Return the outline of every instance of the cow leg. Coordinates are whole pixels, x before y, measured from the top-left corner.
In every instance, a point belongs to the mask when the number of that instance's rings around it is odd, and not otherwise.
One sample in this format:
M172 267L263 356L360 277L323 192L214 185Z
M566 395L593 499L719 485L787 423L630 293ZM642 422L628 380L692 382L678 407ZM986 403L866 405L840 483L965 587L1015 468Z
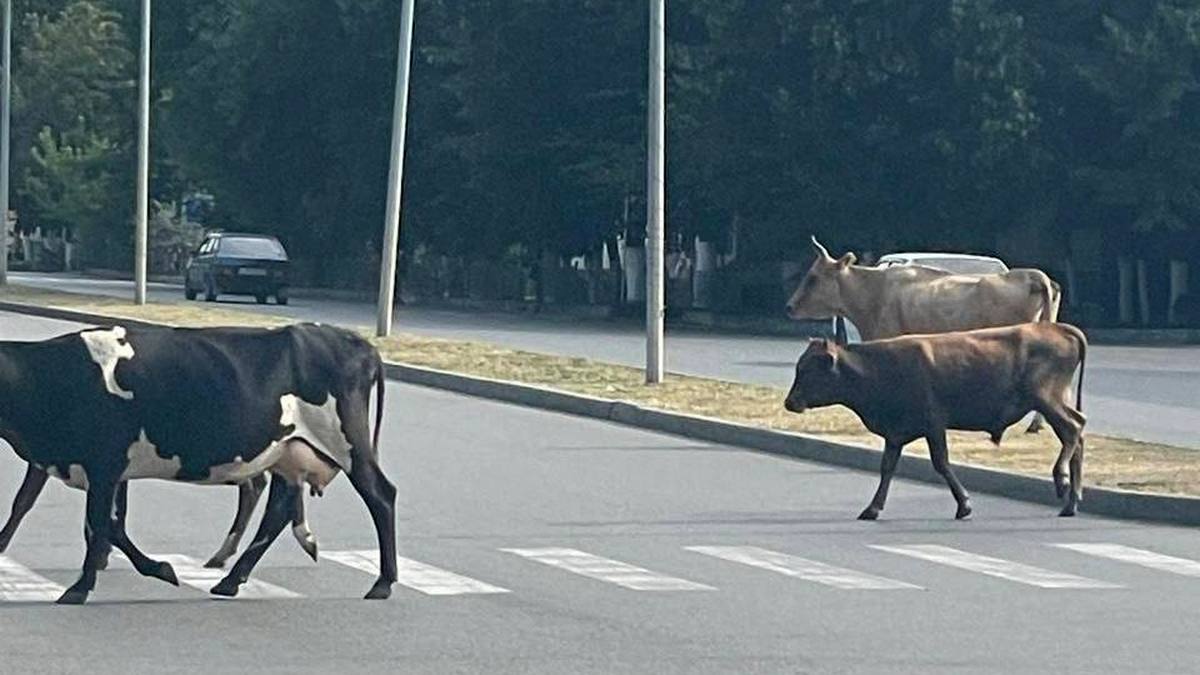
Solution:
M1060 499L1067 497L1073 486L1069 479L1069 462L1077 451L1077 447L1081 440L1085 418L1081 413L1067 405L1059 403L1045 405L1044 413L1047 421L1062 444L1060 452L1053 466L1052 475L1057 495ZM1074 515L1070 497L1061 515Z
M1085 439L1081 433L1070 463L1070 474L1071 490L1068 496L1068 501L1060 512L1059 516L1068 517L1076 515L1079 504L1082 500L1082 476Z
M87 490L86 518L91 534L87 539L87 549L80 578L60 596L57 602L61 604L83 604L95 585L97 571L110 541L113 519L114 496L118 480L112 479L105 479L98 476L89 476L89 486Z
M117 488L115 495L115 513L112 522L112 542L130 561L136 570L144 576L148 576L160 579L178 587L179 581L170 563L152 560L136 547L129 538L126 529L127 497L127 482L121 482Z
M961 520L970 518L972 510L967 492L951 468L948 457L948 447L944 428L926 435L926 439L929 446L931 460L934 468L946 481L957 503L957 508L955 518Z
M374 454L368 451L354 452L352 469L349 473L349 478L370 511L377 533L380 552L380 576L364 598L369 599L385 599L390 597L392 584L397 580L397 567L395 531L395 500L396 490L383 473ZM367 434L363 432L361 439L351 439L356 450L370 448Z
M31 509L44 486L48 478L48 474L30 463L22 483L18 490L13 502L10 516L0 532L0 554L5 551L23 519Z
M883 509L888 495L890 484L900 457L903 444L897 441L886 440L881 463L881 479L876 492L869 505L861 513L857 519L864 520L876 520Z
M294 499L292 507L292 533L302 548L314 561L318 561L318 551L316 539L309 527L306 517L303 485L299 485L294 492Z
M297 488L288 484L282 477L273 474L270 483L270 491L265 512L254 540L238 559L231 570L210 592L214 594L231 597L236 595L241 584L247 580L252 570L287 523L293 500L292 494Z
M234 521L225 540L220 548L205 564L205 568L222 568L227 560L234 554L245 532L250 519L263 491L268 483L265 474L259 474L251 479L238 484L238 505Z

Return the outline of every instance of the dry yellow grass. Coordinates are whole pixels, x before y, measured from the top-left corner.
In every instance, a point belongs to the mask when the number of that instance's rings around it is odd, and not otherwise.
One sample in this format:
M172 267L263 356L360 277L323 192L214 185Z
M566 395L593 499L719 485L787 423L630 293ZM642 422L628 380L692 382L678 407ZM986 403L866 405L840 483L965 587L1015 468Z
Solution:
M793 415L782 409L783 391L774 388L685 376L669 376L661 386L645 387L641 370L583 359L532 353L479 343L400 335L380 340L372 338L388 360L491 378L544 386L666 410L702 415L757 426L821 436L833 440L879 447L880 441L866 430L848 409L835 407ZM1085 474L1085 484L1153 492L1200 495L1200 451L1089 434ZM181 326L249 325L276 326L289 323L286 319L190 303L152 303L141 307L121 299L44 291L17 286L0 289L0 299ZM1031 437L1014 426L998 449L982 434L950 433L951 461L1047 477L1059 445L1049 430ZM905 450L909 454L927 454L926 448L918 442Z

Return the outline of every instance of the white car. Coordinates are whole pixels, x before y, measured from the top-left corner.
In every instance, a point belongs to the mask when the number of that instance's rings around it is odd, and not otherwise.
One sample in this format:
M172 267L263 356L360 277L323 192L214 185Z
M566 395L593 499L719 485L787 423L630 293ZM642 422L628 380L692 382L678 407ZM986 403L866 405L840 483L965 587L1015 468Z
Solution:
M903 252L887 254L878 259L876 266L880 268L899 266L917 265L946 271L956 274L990 274L1007 272L1009 268L1004 262L995 257L969 254L934 252ZM835 322L835 336L839 333L837 323L844 322L845 342L861 342L861 337L852 322L839 317Z
M906 265L918 265L947 271L957 274L983 274L1002 273L1009 270L1008 266L996 257L967 254L928 252L913 252L909 253L894 253L881 256L876 265L882 268Z

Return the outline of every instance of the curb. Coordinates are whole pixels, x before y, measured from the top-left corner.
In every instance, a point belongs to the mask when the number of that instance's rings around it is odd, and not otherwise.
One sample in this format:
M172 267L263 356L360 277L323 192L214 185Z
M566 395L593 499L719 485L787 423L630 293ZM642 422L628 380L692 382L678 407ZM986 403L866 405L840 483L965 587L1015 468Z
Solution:
M626 402L577 394L559 390L397 363L385 362L386 376L395 381L620 424L627 426L771 454L876 473L882 452L870 448L827 441L816 437L760 428L705 417L648 408ZM1200 498L1126 491L1110 488L1088 487L1079 510L1084 513L1117 518L1183 525L1200 525ZM1051 480L965 464L955 464L955 472L973 491L1044 505L1058 505ZM98 314L0 301L0 310L89 324L109 324L114 318ZM945 485L928 458L905 456L895 474L901 478ZM142 327L163 325L149 322L121 319L121 323Z

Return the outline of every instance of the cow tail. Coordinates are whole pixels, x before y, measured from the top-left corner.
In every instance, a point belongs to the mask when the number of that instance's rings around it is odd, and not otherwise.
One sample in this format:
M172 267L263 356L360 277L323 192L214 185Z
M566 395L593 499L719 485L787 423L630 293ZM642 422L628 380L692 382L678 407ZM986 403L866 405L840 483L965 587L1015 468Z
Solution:
M385 380L385 369L381 359L377 362L376 385L376 407L375 424L372 444L377 457L379 453L381 427L384 408Z
M1082 394L1084 382L1084 375L1088 345L1086 337L1079 329L1075 329L1075 335L1079 344L1079 373L1076 396L1076 410L1081 413L1083 412L1082 405Z

